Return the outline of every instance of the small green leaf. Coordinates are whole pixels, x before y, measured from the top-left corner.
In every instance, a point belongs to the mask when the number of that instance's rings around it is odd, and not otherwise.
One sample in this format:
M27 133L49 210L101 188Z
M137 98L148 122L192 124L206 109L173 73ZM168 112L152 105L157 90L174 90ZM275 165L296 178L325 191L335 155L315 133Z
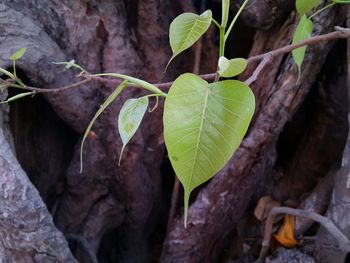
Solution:
M173 54L167 66L168 66L173 59L179 54L193 45L208 29L211 23L212 13L209 9L202 14L198 15L193 13L184 13L180 15L174 19L170 26L170 30L169 34L170 40L170 44Z
M124 81L112 92L106 100L100 107L89 124L85 132L81 143L80 152L80 173L82 172L83 168L83 149L85 141L90 132L93 125L97 119L102 113L118 96L126 86L128 81Z
M332 2L339 4L345 4L350 3L350 0L332 0Z
M118 119L118 128L123 144L119 159L119 166L121 160L124 149L127 144L134 135L140 125L144 115L147 109L149 101L147 96L136 99L130 99L125 102L120 112Z
M13 54L11 55L10 59L13 61L15 61L21 58L22 58L26 51L26 48L22 48L20 49Z
M23 92L25 93L21 93L9 98L5 101L0 102L0 104L8 103L19 99L27 96L33 95L36 93L34 92Z
M315 7L319 5L321 2L321 0L296 0L296 8L299 15L302 16L307 13Z
M228 20L229 14L230 0L222 0L222 17L221 26L224 28L226 28Z
M184 200L185 225L186 227L188 210L189 196L193 189L210 179L227 163L240 144L247 130L254 112L255 105L255 101L253 93L245 83L235 80L227 80L216 82L210 84L196 75L187 73L177 78L171 87L165 102L163 119L164 127L164 137L169 157L176 174L184 188L185 195Z
M297 26L293 37L292 44L295 44L310 37L313 29L313 22L304 15L303 15ZM292 54L293 58L298 67L298 81L299 79L301 70L301 66L304 60L306 50L306 46L292 50Z
M218 72L221 77L228 78L236 76L240 74L244 71L247 66L247 60L243 58L237 58L229 60L228 59L224 57L220 57L218 64L219 68Z

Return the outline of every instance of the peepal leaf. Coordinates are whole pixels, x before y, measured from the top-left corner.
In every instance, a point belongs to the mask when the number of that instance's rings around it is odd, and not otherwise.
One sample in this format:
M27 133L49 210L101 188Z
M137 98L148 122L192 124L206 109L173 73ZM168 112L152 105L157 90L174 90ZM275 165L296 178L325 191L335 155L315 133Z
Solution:
M247 60L242 58L237 58L229 60L228 59L224 57L220 57L218 64L219 68L218 72L221 77L228 78L236 76L240 74L244 71L247 66Z
M177 78L171 87L165 102L165 106L163 118L164 128L164 137L169 157L176 174L184 188L185 194L184 198L185 222L186 227L189 198L191 191L211 178L226 164L240 144L247 130L254 112L255 105L255 101L253 93L245 83L235 80L228 80L212 83L210 84L196 75L188 73Z
M321 0L296 0L296 8L299 15L302 16L310 11L315 7L318 6L321 2Z
M120 112L118 119L118 128L123 144L119 159L119 165L121 160L124 149L127 144L134 135L140 125L144 115L147 109L149 100L147 96L136 99L130 99L125 102Z
M170 44L173 54L167 65L168 66L173 59L179 54L193 45L208 29L211 23L212 15L212 11L208 10L203 13L199 15L192 13L184 13L180 15L174 19L170 26L169 36L170 40Z
M313 22L304 15L303 15L297 26L293 37L292 44L295 44L310 37L313 29ZM306 50L306 46L304 46L293 50L292 53L293 58L298 67L298 80L300 76L300 74L301 66L304 60Z
M22 58L26 51L26 48L22 48L20 49L13 54L11 55L10 59L13 61L15 61L21 58Z
M224 28L226 28L228 20L229 14L230 4L230 0L222 0L222 15L221 26Z

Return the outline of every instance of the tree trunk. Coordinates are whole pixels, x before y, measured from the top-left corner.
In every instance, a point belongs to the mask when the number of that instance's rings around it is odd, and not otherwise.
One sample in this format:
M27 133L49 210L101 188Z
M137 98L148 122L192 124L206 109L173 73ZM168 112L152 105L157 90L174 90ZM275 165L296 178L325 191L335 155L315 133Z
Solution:
M297 69L290 55L280 56L267 64L252 87L256 97L257 107L251 127L241 146L227 165L215 178L194 193L189 213L188 226L184 229L180 200L175 200L175 215L168 230L167 225L174 174L169 162L163 140L162 101L154 112L146 114L140 129L125 149L121 166L117 165L122 144L118 134L117 117L125 99L142 96L143 90L127 89L98 119L86 141L83 154L83 173L79 172L80 165L79 154L82 135L95 112L115 87L95 82L64 92L50 93L10 104L10 114L3 110L1 116L9 119L10 132L6 130L6 124L2 124L0 155L2 170L0 200L2 204L0 250L4 262L72 262L131 262L224 262L235 257L227 251L233 245L243 245L238 240L248 238L260 225L252 222L252 210L260 196L269 194L279 201L294 200L299 204L302 200L298 198L312 191L319 178L323 177L340 161L347 134L347 105L344 81L344 41L320 43L308 48L300 79L297 83ZM0 68L11 68L10 55L21 47L27 47L27 52L17 65L19 75L28 85L45 88L58 88L77 81L76 72L51 63L73 59L90 73L113 72L123 73L156 83L174 80L179 74L193 70L195 47L176 59L167 72L163 71L171 55L168 43L168 30L171 20L181 12L200 9L200 2L160 0L83 0L70 1L66 0L3 0L0 4ZM290 41L298 19L293 10L294 1L280 0L272 4L268 1L257 0L244 12L226 52L241 56L256 55L287 45ZM217 57L216 31L213 27L202 42L200 73L215 73ZM333 7L316 16L314 34L328 33L345 21L344 8ZM206 1L206 8L213 8L215 18L220 16L221 6L217 1ZM258 65L250 65L241 78L246 80ZM10 149L11 135L20 166ZM31 183L39 190L39 196Z

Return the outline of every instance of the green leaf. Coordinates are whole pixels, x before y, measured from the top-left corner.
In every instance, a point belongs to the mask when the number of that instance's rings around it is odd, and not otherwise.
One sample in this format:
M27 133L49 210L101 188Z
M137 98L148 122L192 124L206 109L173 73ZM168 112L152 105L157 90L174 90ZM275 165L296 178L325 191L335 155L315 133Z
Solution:
M254 112L255 105L255 101L253 93L245 83L235 80L226 80L209 84L204 80L194 74L186 73L177 78L171 87L165 102L165 106L163 118L164 126L164 137L169 157L176 174L184 188L185 194L184 198L185 222L185 227L187 222L187 217L189 197L192 190L214 176L229 160L240 144L247 130Z
M303 15L297 26L293 37L292 44L295 44L310 37L313 29L313 22L304 15ZM292 54L293 58L298 67L298 81L299 79L301 70L301 66L304 60L306 50L306 46L292 50Z
M9 98L5 101L0 102L0 104L8 103L19 99L27 96L35 95L35 92L23 92L25 93L21 93L16 95Z
M299 15L302 16L307 13L315 7L319 5L321 2L321 0L296 0L296 8Z
M339 4L345 4L350 3L350 0L332 0L332 2Z
M100 107L89 124L84 134L81 145L80 150L80 173L82 172L83 168L83 149L85 141L90 132L93 125L97 119L102 113L118 96L126 86L128 81L124 81L112 92L106 100Z
M222 0L222 17L221 26L224 28L226 28L228 20L229 14L230 0Z
M124 149L127 144L134 135L140 125L144 115L147 109L149 101L147 96L136 99L130 99L125 102L120 112L118 119L118 128L123 144L119 159L119 166L121 160Z
M224 57L220 57L218 64L219 68L218 72L221 77L229 78L232 77L236 76L240 74L244 71L247 66L247 60L243 58L237 58L229 60L228 59Z
M179 54L193 45L208 29L211 23L212 13L209 9L202 14L198 15L193 13L184 13L180 15L174 19L170 26L170 30L169 34L170 38L170 44L173 54L167 66L168 66L173 59Z
M20 49L13 54L11 55L10 59L13 61L15 61L21 58L25 54L26 50L26 48L22 48Z

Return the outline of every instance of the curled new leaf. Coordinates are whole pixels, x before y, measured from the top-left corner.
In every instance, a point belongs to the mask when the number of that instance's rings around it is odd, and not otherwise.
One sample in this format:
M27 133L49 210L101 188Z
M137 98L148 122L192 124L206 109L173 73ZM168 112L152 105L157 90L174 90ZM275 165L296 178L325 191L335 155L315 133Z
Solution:
M140 125L144 115L147 109L149 100L147 96L136 99L130 99L125 102L120 112L118 119L118 128L123 144L119 159L119 165L121 160L124 149L127 144L134 135Z
M170 36L170 44L173 54L168 64L179 54L193 45L207 30L211 23L212 13L209 9L200 15L192 13L184 13L175 18L170 26L169 38Z
M90 133L91 129L93 125L97 119L102 113L118 96L126 86L128 81L124 81L112 92L106 100L100 107L89 124L84 134L80 148L80 173L82 172L83 168L83 149L85 141L87 137Z
M10 59L13 61L15 61L21 58L22 58L26 51L26 48L22 48L20 49L13 54L11 55Z
M224 57L220 57L218 64L219 68L218 72L221 77L229 78L232 77L236 76L240 74L244 71L247 66L247 60L242 58L237 58L229 60L228 59Z
M230 4L230 0L222 0L222 18L221 25L223 28L227 28L226 27L228 21L229 13Z
M306 15L303 15L300 20L297 26L293 37L292 44L295 44L310 37L313 29L313 24L311 20L306 17ZM298 67L298 80L300 75L301 66L304 60L306 50L306 46L292 50L292 54L293 58Z
M247 130L254 112L255 104L254 95L250 89L245 83L235 80L228 80L212 83L210 84L196 75L187 73L177 78L171 87L166 99L163 118L164 128L164 138L170 160L177 176L184 187L185 194L184 198L185 224L186 225L189 197L192 190L214 176L227 162L232 156L240 144Z

